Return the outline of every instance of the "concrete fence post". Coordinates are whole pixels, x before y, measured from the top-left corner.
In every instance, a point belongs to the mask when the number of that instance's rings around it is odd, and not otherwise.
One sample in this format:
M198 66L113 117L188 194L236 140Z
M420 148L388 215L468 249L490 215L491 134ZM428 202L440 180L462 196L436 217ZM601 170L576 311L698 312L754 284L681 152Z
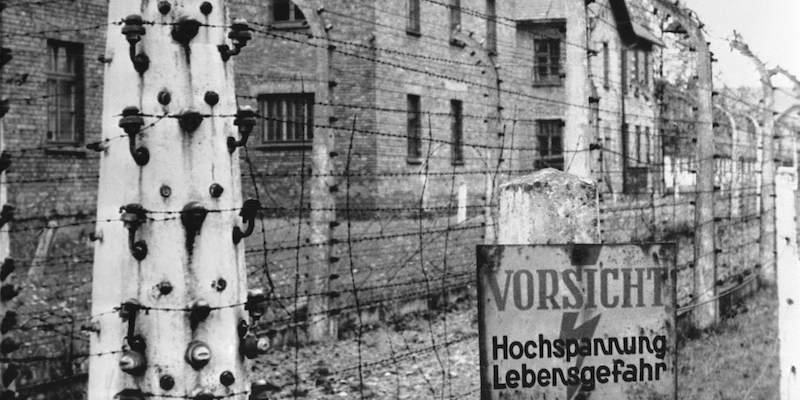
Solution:
M707 328L715 323L718 315L716 255L715 240L714 197L715 188L714 181L715 168L714 159L715 148L713 126L713 89L711 53L700 24L682 7L666 0L657 0L653 3L657 10L667 14L680 24L687 32L697 55L697 63L695 80L696 104L696 131L697 139L695 150L697 165L697 177L695 187L695 217L693 279L694 279L693 302L698 305L693 308L692 315L695 325L700 328Z
M775 141L775 119L774 108L775 104L774 89L771 78L776 74L776 70L768 70L765 63L751 51L748 45L743 42L741 35L734 31L734 38L730 43L731 48L738 51L754 63L759 74L762 91L761 114L762 131L761 188L761 193L759 259L760 265L766 270L760 275L762 284L773 285L776 281L775 272L776 268L775 261L776 252L775 231L775 170L776 166L774 145Z
M499 192L498 245L522 244L600 243L600 238L598 221L599 213L596 185L593 181L553 169L545 169L526 176L513 180L500 186Z
M0 321L0 348L6 347L2 352L2 356L6 357L18 347L14 336L18 337L19 333L15 333L17 326L17 313L14 309L18 303L12 299L18 294L18 289L14 284L15 276L10 276L15 269L15 262L10 256L10 246L9 223L13 216L13 207L8 202L6 172L11 166L11 155L5 151L5 137L3 117L8 110L8 103L0 101L0 208L4 211L0 217L0 279ZM0 388L0 396L13 399L17 397L15 381L18 374L18 366L8 363L2 363L0 374L3 378L3 384ZM0 34L0 48L2 48L2 55L0 59L0 99L2 99L3 86L2 69L13 58L10 50L2 47L3 43L3 35ZM3 33L3 18L2 13L5 6L4 2L0 0L0 33Z
M101 141L90 146L100 154L92 302L92 329L89 363L88 400L142 400L149 398L245 400L250 389L247 359L256 357L268 343L257 340L251 329L264 310L264 293L257 290L248 293L243 238L252 234L261 207L256 200L242 201L240 153L257 121L252 109L236 105L233 62L252 36L246 21L229 19L226 1L150 1L110 0L109 7Z
M800 262L798 258L797 241L797 228L795 202L795 195L797 184L793 168L779 168L776 178L776 202L777 214L781 216L777 221L776 227L778 239L777 278L779 309L780 367L780 392L781 400L791 400L800 399L800 378L798 370L800 366L800 296L797 297L796 282L800 281Z

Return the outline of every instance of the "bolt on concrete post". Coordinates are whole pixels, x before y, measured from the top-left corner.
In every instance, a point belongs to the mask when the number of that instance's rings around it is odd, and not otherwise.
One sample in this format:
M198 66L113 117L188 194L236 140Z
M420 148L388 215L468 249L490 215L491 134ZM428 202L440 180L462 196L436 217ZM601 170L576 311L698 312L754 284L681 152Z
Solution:
M249 389L246 362L258 346L248 329L259 314L264 295L247 295L243 236L250 234L260 205L242 201L238 146L243 146L256 120L251 110L236 108L232 59L251 37L244 21L229 21L225 0L200 2L187 0L155 1L110 0L109 7L102 130L99 189L93 278L91 355L89 359L88 399L168 397L245 399Z

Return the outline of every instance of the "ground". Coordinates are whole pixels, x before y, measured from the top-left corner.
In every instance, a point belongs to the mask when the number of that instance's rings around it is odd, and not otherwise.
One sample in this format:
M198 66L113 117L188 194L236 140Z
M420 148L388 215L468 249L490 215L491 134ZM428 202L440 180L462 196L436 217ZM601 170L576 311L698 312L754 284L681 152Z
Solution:
M276 348L256 361L252 380L265 379L272 390L269 398L350 399L479 399L479 362L477 332L477 309L474 301L468 301L429 319L419 315L395 319L361 332L349 332L344 340L298 348ZM678 398L688 400L717 399L778 399L778 379L777 302L775 290L765 289L748 298L715 328L703 332L683 331L679 340L679 381Z

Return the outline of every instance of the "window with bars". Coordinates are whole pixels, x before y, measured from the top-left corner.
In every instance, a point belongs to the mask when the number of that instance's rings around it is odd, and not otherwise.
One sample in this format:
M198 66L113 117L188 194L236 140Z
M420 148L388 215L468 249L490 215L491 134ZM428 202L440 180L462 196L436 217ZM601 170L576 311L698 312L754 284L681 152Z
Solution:
M561 76L561 43L560 39L536 39L534 43L535 49L534 61L535 81L540 82L560 82Z
M301 94L273 94L259 96L259 113L264 117L260 120L262 136L262 141L266 144L303 144L310 145L309 141L313 139L313 115L314 95L307 93Z
M623 48L620 52L620 76L622 91L623 94L627 94L628 90L628 54L627 50Z
M603 45L603 85L606 89L610 88L610 51L608 42L604 42Z
M421 127L421 112L420 97L416 95L407 95L407 160L411 163L417 163L421 162L422 156Z
M420 19L421 15L421 7L420 0L408 0L408 6L407 25L406 29L409 34L419 35L421 32L421 23Z
M452 126L451 124L452 136L451 140L452 142L452 165L464 165L463 142L463 105L462 101L456 100L451 100L451 106Z
M51 142L66 143L78 143L83 141L83 125L84 113L82 55L83 51L82 45L78 44L56 41L48 41L49 58L46 75L47 83L47 115L48 119L47 140Z
M648 168L646 164L646 158L649 152L649 141L643 137L643 131L641 125L636 125L631 135L628 124L623 124L622 129L622 136L624 153L623 154L624 163L623 172L624 177L623 188L623 192L629 194L642 194L646 192L648 184Z
M487 0L486 5L486 48L488 51L496 53L497 51L497 19L496 4L495 0Z
M536 169L551 168L562 170L564 169L563 140L563 132L564 122L561 120L537 120L537 130L538 158L535 165Z
M272 21L279 24L277 25L298 24L307 19L299 7L289 0L272 0Z
M459 29L461 24L461 0L450 0L450 27L453 32Z

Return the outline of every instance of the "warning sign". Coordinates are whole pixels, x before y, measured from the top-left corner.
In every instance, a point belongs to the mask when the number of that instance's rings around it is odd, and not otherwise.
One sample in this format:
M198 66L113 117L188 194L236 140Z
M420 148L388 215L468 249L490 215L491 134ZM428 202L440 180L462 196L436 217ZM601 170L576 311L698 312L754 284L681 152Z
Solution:
M676 367L675 324L676 310L674 277L676 248L674 244L644 244L640 245L555 245L477 246L482 400L507 399L675 399L677 382Z

